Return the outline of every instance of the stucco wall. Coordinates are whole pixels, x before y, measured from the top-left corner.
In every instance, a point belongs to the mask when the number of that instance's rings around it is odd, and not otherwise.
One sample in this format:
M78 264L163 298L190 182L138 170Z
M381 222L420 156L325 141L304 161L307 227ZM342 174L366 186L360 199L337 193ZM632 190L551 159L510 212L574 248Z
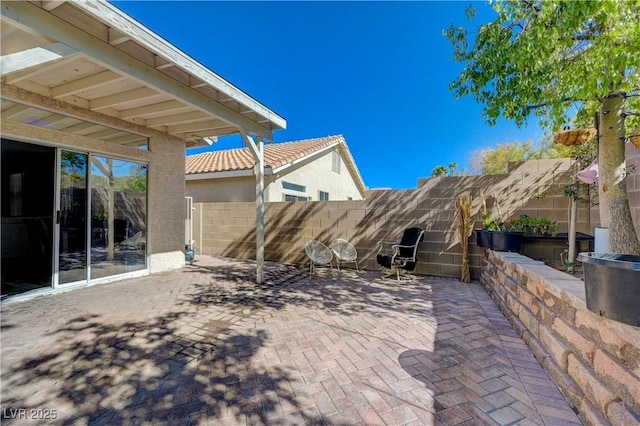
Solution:
M227 202L244 202L256 200L255 179L253 175L248 177L237 177L220 179L190 180L186 180L186 196L193 197L194 203Z
M185 261L184 253L185 195L184 170L185 166L185 144L176 143L175 139L156 137L150 139L149 149L153 156L148 168L148 224L149 230L148 239L149 268L151 273L182 267Z
M586 308L584 281L517 254L511 253L499 253L488 250L480 282L509 319L528 345L542 366L546 370L585 424L595 426L608 425L636 425L640 416L640 333L638 328L597 316Z
M455 196L468 192L474 199L472 213L479 228L480 222L481 191L485 193L489 205L498 217L498 204L504 219L514 218L520 214L542 215L558 221L558 232L566 232L568 228L568 200L563 194L562 188L569 178L570 164L569 160L539 160L514 166L509 175L444 177L421 180L416 190L387 190L369 191L365 200L294 203L266 203L266 241L265 256L267 260L306 264L304 244L313 238L327 243L336 238L345 238L354 243L358 251L360 264L366 268L377 268L375 257L379 240L398 240L406 227L421 226L426 230L425 239L419 249L419 260L416 273L445 276L460 276L461 250L455 226ZM255 202L242 203L208 203L195 205L194 230L197 253L255 259L256 244L255 225ZM471 273L474 278L479 276L484 251L475 247L475 235L471 235ZM588 206L581 206L578 216L577 229L589 234ZM560 243L556 248L543 250L545 256L558 257L567 244Z
M340 174L332 171L332 151L338 151L337 147L320 156L297 163L273 175L265 174L265 201L270 202L284 201L282 182L288 182L300 185L306 186L306 193L310 195L312 200L319 200L319 191L329 192L329 200L347 200L349 196L354 200L363 199L341 156ZM192 197L195 203L226 202L254 202L256 197L255 182L255 175L243 177L233 177L213 179L191 180L186 180L186 195Z
M332 151L338 151L337 147L332 150L326 152L321 156L312 161L303 163L299 166L292 168L280 173L280 177L269 185L269 199L266 201L283 201L282 182L284 181L306 186L306 191L310 196L313 201L319 200L319 191L329 192L329 200L348 200L350 196L352 200L358 200L363 199L341 156L340 174L332 171Z

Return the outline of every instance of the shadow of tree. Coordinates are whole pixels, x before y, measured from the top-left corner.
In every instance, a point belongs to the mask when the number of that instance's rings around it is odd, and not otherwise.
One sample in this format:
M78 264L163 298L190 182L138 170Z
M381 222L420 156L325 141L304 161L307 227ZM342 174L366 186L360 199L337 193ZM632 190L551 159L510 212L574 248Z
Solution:
M49 343L42 349L9 361L2 369L2 402L3 424L16 424L21 421L6 415L19 409L54 410L56 414L55 424L102 424L119 425L144 422L155 424L183 424L206 420L220 423L265 424L282 421L304 424L327 424L316 408L310 407L312 399L304 393L305 382L300 374L268 362L269 355L274 357L270 332L254 325L273 312L294 307L302 310L301 318L316 326L330 328L339 335L359 334L364 338L378 340L365 329L337 325L316 316L320 310L325 317L370 315L374 317L393 316L400 303L404 314L424 318L424 301L430 298L430 287L421 281L392 285L382 281L377 273L321 270L317 276L309 277L306 270L290 265L268 262L265 269L265 282L259 286L252 281L256 262L228 259L210 266L197 260L194 264L174 273L180 275L181 288L170 296L173 309L156 313L147 305L140 309L140 320L119 320L119 315L110 315L108 305L103 307L102 314L88 313L73 316L47 328L41 339ZM5 318L1 327L7 330L21 327ZM403 350L391 338L385 343Z
M3 389L2 402L3 424L13 424L21 419L9 419L7 414L19 410L46 409L55 411L55 424L101 424L120 425L143 421L155 424L212 419L220 423L266 424L269 418L283 415L283 405L290 412L298 412L301 423L321 423L321 418L305 412L292 391L297 379L280 368L269 368L255 360L257 354L269 340L268 332L259 330L247 333L233 331L230 322L209 320L199 330L201 334L186 334L180 330L180 322L188 314L179 312L152 321L110 322L97 315L87 315L71 318L66 325L50 333L54 344L37 356L25 357L2 374Z
M192 270L207 275L210 282L205 284L194 284L192 292L187 295L189 299L181 303L223 307L239 317L248 317L269 309L280 309L287 305L302 306L310 310L319 309L341 315L350 316L366 313L376 316L387 315L401 303L405 314L424 315L424 301L430 297L430 286L420 279L398 282L394 280L382 279L379 272L356 272L350 269L339 272L325 268L317 270L313 277L309 277L307 270L295 266L266 262L265 267L265 279L262 285L251 282L255 273L255 262L236 259L230 264L211 266L194 265ZM413 299L420 303L412 303Z

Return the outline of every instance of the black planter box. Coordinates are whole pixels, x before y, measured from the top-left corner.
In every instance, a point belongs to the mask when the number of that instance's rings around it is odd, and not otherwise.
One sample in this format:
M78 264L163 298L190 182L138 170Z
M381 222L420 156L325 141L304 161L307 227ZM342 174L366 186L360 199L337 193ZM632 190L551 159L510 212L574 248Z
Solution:
M588 309L597 315L633 326L640 327L640 256L627 254L601 253L585 252L578 255L577 259L583 263L586 298L586 304Z
M483 248L491 248L491 231L483 229L476 229L476 243L478 247Z
M520 231L491 231L491 248L496 251L507 252L513 252L522 253L523 247L524 233Z

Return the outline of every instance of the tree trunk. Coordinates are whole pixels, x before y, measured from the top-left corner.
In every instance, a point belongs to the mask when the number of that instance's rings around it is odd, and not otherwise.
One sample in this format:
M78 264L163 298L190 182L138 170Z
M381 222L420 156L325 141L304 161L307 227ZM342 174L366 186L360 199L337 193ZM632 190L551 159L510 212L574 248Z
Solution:
M611 93L603 102L600 109L599 122L599 145L598 149L599 181L600 225L610 229L610 250L615 253L621 253L640 254L640 242L635 231L628 200L626 181L625 142L625 125L623 112L624 104L624 96L620 93Z

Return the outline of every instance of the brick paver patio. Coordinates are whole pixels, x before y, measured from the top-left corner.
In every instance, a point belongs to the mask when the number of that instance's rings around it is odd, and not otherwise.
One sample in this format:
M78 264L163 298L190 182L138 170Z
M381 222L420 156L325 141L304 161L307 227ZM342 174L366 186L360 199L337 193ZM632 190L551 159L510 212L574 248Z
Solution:
M379 272L321 271L310 279L307 270L268 262L263 286L254 285L254 263L201 256L182 270L70 291L2 305L1 405L4 424L109 424L318 425L468 425L477 424L560 425L581 424L551 380L479 284L462 284L458 280L422 277L407 283L381 279Z

